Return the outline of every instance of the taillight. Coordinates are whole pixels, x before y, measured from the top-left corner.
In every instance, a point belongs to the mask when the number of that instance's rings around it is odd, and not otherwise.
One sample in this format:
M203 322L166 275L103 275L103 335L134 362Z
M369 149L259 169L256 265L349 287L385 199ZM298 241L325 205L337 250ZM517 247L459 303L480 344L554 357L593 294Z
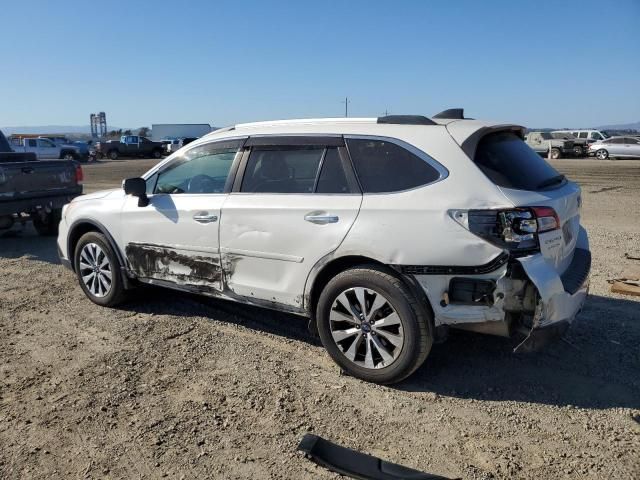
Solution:
M450 216L458 223L473 233L495 245L513 252L539 251L538 234L561 228L559 218L554 209L547 207L529 207L500 210L450 210Z
M75 170L75 179L76 183L82 183L84 179L83 171L81 165L76 165Z

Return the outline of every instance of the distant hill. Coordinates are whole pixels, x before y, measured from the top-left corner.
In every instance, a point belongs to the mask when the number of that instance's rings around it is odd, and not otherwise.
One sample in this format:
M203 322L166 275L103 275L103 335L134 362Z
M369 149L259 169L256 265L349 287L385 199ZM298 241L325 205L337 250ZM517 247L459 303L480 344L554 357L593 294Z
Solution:
M91 130L89 125L79 126L47 125L42 126L18 126L14 127L10 126L0 128L6 136L16 133L31 134L51 134L55 133L66 134L90 134Z
M596 128L599 130L640 130L640 120L639 122L623 124L606 125L598 127Z

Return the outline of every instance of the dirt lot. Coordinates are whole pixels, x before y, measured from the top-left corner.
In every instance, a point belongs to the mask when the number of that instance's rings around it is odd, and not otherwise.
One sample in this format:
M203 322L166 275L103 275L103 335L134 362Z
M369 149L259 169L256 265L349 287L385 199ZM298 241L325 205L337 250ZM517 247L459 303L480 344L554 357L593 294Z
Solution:
M458 333L434 349L424 366L408 380L395 387L378 387L341 375L300 318L162 290L142 289L120 310L103 309L86 300L72 274L58 264L54 240L35 236L31 228L12 230L0 240L0 478L266 478L303 479L336 477L294 453L302 434L312 432L384 458L433 473L460 478L617 478L640 478L640 299L610 294L607 279L614 278L631 262L624 253L640 257L640 161L565 160L554 162L560 170L582 185L584 194L584 221L590 233L593 253L592 296L565 340L538 354L513 356L507 339ZM119 185L122 178L143 173L154 161L132 160L86 165L87 191Z

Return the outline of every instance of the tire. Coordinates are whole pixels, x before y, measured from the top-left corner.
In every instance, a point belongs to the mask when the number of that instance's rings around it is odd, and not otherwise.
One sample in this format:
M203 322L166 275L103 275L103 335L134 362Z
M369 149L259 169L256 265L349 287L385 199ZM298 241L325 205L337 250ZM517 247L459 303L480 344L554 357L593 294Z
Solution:
M552 148L551 151L551 159L558 159L561 157L561 153L559 149L557 148Z
M609 154L607 150L605 149L600 149L596 151L596 157L601 160L605 160L609 158Z
M88 298L93 302L101 306L112 307L121 303L125 298L125 292L118 258L105 236L97 232L88 232L79 239L74 252L74 267L80 286ZM109 273L111 278L109 283Z
M582 157L584 153L583 150L584 149L580 146L574 146L573 151L575 156L578 157Z
M76 155L71 152L65 152L60 156L65 160L76 160Z
M116 150L112 150L108 152L108 157L112 160L117 160L119 157L119 152Z
M154 149L156 150L153 150L152 154L155 159L160 159L162 156L162 151L158 149Z
M421 365L429 354L433 341L433 322L430 310L422 305L411 291L398 277L379 267L366 265L343 271L332 279L325 287L320 296L316 311L317 326L322 343L334 361L347 373L364 381L385 384L396 383L406 378ZM359 311L360 302L358 298L364 298L365 310L372 309L360 316L350 313Z
M46 215L44 219L38 214L33 215L33 223L34 227L39 235L44 236L57 236L58 232L59 225L61 218L61 209L55 209Z

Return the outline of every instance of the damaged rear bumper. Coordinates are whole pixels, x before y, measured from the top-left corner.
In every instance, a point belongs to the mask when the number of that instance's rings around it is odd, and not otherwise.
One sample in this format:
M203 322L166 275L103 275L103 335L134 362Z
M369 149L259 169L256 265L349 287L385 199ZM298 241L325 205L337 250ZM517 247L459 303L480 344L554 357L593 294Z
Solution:
M575 248L572 262L562 275L558 275L554 269L550 268L546 260L540 255L531 256L517 259L524 269L527 275L538 291L540 299L533 318L531 329L525 339L515 348L515 352L522 352L538 350L548 343L563 336L570 324L581 310L588 294L589 283L588 281L591 264L591 255L588 249Z

